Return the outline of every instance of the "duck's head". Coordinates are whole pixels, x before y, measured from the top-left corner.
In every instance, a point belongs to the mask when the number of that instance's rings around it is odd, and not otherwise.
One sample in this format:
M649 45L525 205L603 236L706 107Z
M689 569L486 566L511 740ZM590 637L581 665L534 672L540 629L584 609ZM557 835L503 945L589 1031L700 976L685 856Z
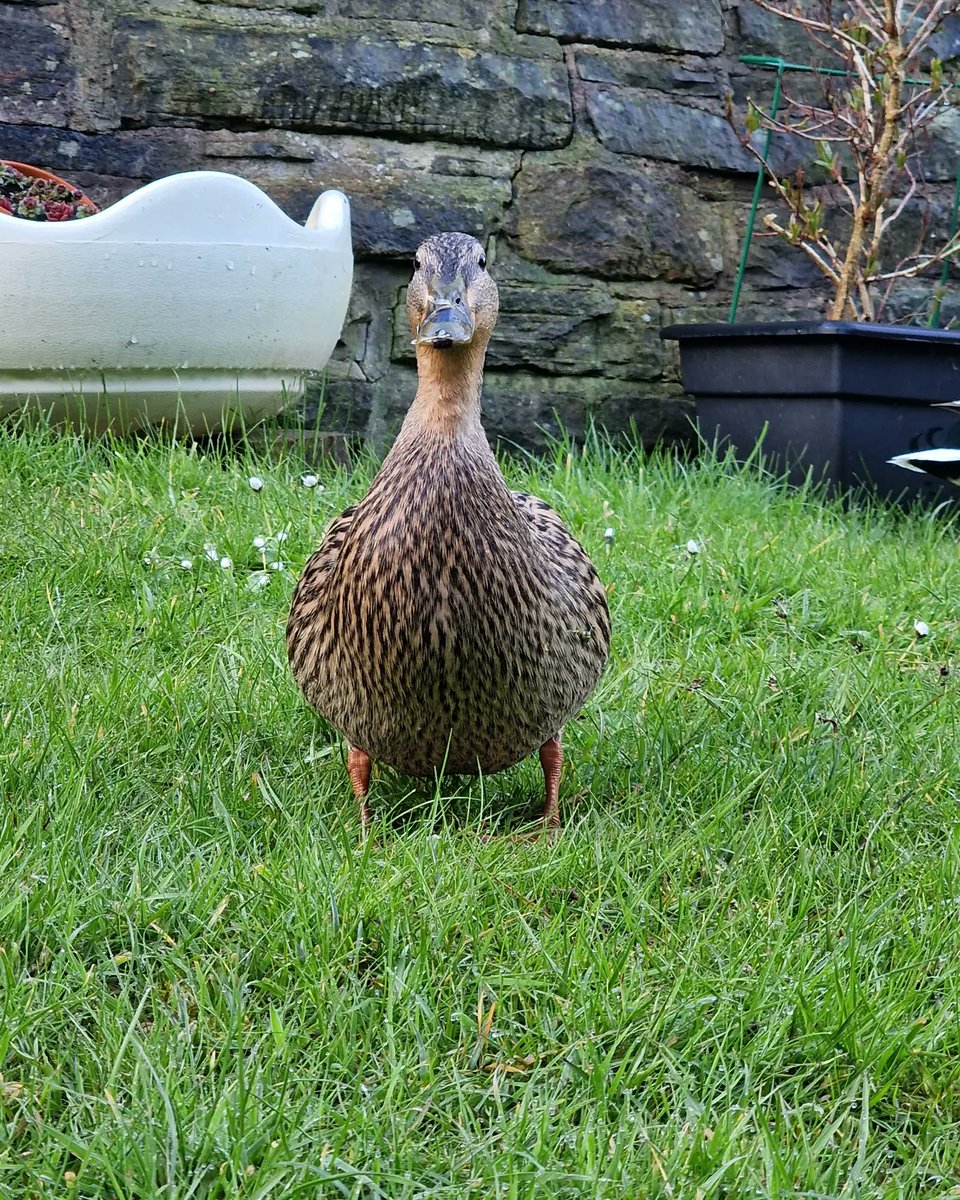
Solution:
M414 274L407 292L407 312L415 347L439 351L447 351L472 347L484 350L496 323L499 305L497 286L487 271L484 249L476 239L463 233L442 233L429 237L420 246L414 259Z

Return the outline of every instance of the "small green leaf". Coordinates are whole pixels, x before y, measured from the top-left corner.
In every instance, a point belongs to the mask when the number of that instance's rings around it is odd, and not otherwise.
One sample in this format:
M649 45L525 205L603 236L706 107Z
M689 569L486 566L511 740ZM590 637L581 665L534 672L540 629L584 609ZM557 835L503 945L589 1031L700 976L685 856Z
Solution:
M279 1050L283 1049L287 1040L287 1034L279 1013L275 1006L271 1005L269 1015L270 1025L275 1044Z
M761 126L762 116L759 109L751 102L745 120L745 127L749 135L752 134L758 130Z

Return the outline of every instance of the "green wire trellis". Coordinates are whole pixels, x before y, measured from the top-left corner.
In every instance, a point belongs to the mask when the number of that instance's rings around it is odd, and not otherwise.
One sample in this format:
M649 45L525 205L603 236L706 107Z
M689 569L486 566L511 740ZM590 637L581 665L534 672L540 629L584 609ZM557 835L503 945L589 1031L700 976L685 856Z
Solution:
M779 57L762 55L743 55L739 60L745 64L775 69L777 73L773 94L767 115L771 121L776 118L782 98L782 83L784 74L789 71L846 77L847 72L837 68L820 68L789 62ZM741 294L747 262L765 177L765 166L761 164L758 170L731 300L728 323L734 322ZM927 323L931 329L939 324L943 295L949 274L949 259L942 264L938 290ZM956 236L960 212L960 160L958 160L948 242ZM765 161L768 156L774 130L767 128L762 154ZM907 79L906 83L917 84L925 81Z

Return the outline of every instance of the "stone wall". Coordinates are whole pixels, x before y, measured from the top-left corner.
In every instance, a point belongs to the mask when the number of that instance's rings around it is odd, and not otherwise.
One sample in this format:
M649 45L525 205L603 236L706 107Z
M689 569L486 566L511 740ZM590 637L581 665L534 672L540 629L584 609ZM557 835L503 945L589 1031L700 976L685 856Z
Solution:
M753 166L724 119L724 95L766 94L771 79L739 64L742 52L799 52L751 0L239 0L0 0L0 157L35 162L66 175L103 204L167 173L200 167L234 171L261 185L293 217L302 221L318 191L336 185L351 197L357 265L353 300L322 398L322 424L382 441L394 429L414 389L414 369L402 302L413 252L424 235L443 229L462 229L482 239L501 290L501 321L489 355L485 389L487 428L504 439L535 447L563 426L576 436L593 418L615 433L634 431L643 441L683 437L689 426L672 347L659 342L658 329L671 321L725 316L753 179ZM753 251L743 316L773 316L817 310L816 281L799 257L764 241ZM954 148L946 147L941 174L952 179Z

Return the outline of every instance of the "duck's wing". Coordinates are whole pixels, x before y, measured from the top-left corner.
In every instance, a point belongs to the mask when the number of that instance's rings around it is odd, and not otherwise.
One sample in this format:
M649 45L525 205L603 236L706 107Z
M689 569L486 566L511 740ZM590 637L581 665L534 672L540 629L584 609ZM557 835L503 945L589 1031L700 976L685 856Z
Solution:
M557 512L543 500L527 493L513 492L512 496L520 512L528 521L535 544L540 554L539 563L547 575L557 599L571 608L571 616L581 615L584 635L593 637L605 657L610 641L610 622L606 591L591 560L584 549L568 530Z
M335 567L344 541L350 531L356 505L347 508L328 525L320 546L307 561L294 592L286 629L287 648L291 663L296 674L299 664L299 659L306 651L307 639L300 635L314 624L327 597L327 584Z

